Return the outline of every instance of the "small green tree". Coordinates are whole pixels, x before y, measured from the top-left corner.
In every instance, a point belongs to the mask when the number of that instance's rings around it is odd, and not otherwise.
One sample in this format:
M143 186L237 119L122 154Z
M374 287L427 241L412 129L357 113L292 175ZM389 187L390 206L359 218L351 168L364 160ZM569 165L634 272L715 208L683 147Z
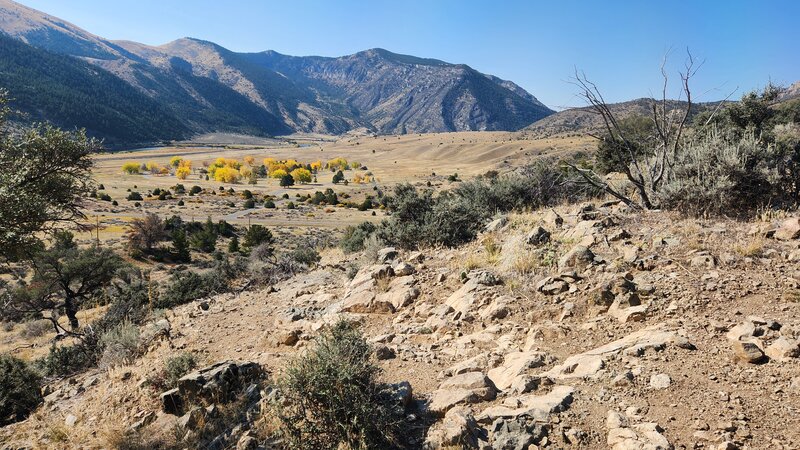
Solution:
M232 253L237 253L240 251L239 244L239 240L238 238L235 234L231 240L230 240L228 248L228 252L234 254Z
M63 310L69 321L72 333L78 333L79 327L77 313L82 304L100 294L102 289L109 285L119 269L123 268L125 264L119 256L111 250L94 246L82 249L75 244L70 233L62 231L56 235L55 243L48 249L37 254L33 261L34 274L29 285L14 292L5 307L27 314L40 314L47 311L52 313L45 317L52 322L56 332L65 331L58 321L58 312Z
M216 247L216 243L218 236L217 229L209 216L202 229L191 234L189 240L190 246L195 249L206 253L210 253L214 251Z
M185 231L181 228L177 228L172 233L172 250L175 260L179 262L191 262L191 256L188 242Z
M78 201L92 190L91 168L93 164L91 154L100 150L100 143L87 137L84 131L66 132L45 124L24 127L19 133L10 133L6 130L8 93L0 88L0 167L4 168L0 172L0 258L13 259L30 255L30 251L42 235L51 233L59 228L57 224L76 221L84 217Z
M273 234L265 227L258 224L253 224L246 231L243 244L248 251L262 244L273 244Z
M280 186L283 187L289 187L294 185L295 184L295 180L294 179L291 175L288 174L284 175L280 178Z
M344 181L345 178L343 172L340 170L338 170L333 177L331 181L335 184L341 183L340 182Z

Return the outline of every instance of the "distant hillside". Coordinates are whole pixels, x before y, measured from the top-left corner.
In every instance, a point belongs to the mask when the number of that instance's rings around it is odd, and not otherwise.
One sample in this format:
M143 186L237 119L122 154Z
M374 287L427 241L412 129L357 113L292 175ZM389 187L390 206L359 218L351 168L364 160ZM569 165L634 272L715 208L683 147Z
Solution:
M48 120L60 126L70 128L76 127L85 128L93 135L107 138L109 143L122 142L149 142L165 139L180 139L189 135L189 129L168 110L157 102L113 75L83 61L37 49L0 34L0 86L9 89L12 98L11 107L24 113L27 117L12 117L17 120L26 118L30 121Z
M194 134L221 132L267 136L303 132L339 134L355 129L376 133L399 133L480 130L517 130L553 113L532 95L512 82L481 73L467 66L373 49L338 58L285 56L271 51L247 54L233 52L210 42L187 38L156 47L133 42L105 40L65 21L8 0L0 0L0 33L17 40L14 52L27 55L7 58L4 63L9 73L23 73L47 66L56 54L61 55L59 66L96 67L104 80L101 84L80 84L85 77L77 76L72 83L68 82L69 73L48 79L51 91L60 82L63 100L80 98L87 90L97 93L97 105L119 96L130 99L137 92L135 103L147 104L154 114L129 124L120 119L108 120L102 115L94 120L104 125L89 124L87 119L58 110L62 102L48 101L43 95L15 94L27 89L21 78L7 75L3 85L18 99L18 108L35 113L36 117L68 126L85 126L99 136L116 141L150 137L155 140L168 139ZM149 133L141 129L151 119L160 122ZM110 75L123 83L112 83L105 78Z
M784 101L796 98L800 98L800 81L797 81L786 89L786 90L782 95L780 99Z
M534 123L527 127L522 131L537 137L545 137L578 133L582 134L602 132L605 128L602 118L590 107L581 107L561 111ZM610 111L618 118L623 118L635 115L652 115L652 99L642 98L625 102L609 104ZM715 103L702 103L693 105L692 115L717 105ZM685 108L686 102L671 100L667 104L669 110Z

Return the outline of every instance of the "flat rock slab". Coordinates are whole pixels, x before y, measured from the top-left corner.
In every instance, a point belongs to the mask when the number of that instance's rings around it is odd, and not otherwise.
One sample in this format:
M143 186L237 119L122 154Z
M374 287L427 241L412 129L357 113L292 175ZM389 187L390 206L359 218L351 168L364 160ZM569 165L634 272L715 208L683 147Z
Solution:
M476 420L482 423L490 423L499 418L515 418L521 416L529 417L537 421L545 422L549 421L549 415L556 413L561 412L567 409L573 400L574 387L569 386L554 386L552 390L548 393L543 395L537 395L529 394L513 398L507 400L507 403L515 403L515 406L500 405L490 407L480 413Z

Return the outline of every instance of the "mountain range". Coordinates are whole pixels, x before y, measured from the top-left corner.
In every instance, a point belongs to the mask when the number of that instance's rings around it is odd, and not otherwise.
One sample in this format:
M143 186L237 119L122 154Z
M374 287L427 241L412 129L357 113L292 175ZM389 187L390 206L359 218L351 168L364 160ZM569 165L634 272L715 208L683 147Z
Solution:
M271 51L240 54L208 41L184 38L159 46L103 39L67 22L9 0L0 0L0 86L10 91L14 106L26 120L47 120L61 126L86 128L89 133L116 145L182 139L206 132L232 132L259 135L283 135L299 132L338 134L360 128L379 134L392 134L480 130L519 130L555 112L513 82L479 72L466 65L397 54L379 48L341 57L290 56Z

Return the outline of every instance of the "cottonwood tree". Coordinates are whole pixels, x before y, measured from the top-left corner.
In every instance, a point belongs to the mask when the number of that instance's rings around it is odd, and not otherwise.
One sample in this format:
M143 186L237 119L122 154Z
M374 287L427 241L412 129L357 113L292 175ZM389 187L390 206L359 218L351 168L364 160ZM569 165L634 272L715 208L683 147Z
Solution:
M91 191L92 185L90 170L92 166L91 154L100 150L99 142L86 136L84 131L63 131L46 124L39 124L24 128L19 133L11 133L7 127L8 107L8 92L0 88L0 165L3 169L0 173L0 257L7 260L31 256L41 237L55 231L65 222L75 222L85 217L79 207L80 199Z
M630 121L623 121L614 114L595 84L588 79L585 74L576 70L573 82L580 90L579 94L602 120L604 135L592 135L599 140L599 147L614 164L614 168L624 174L636 192L636 198L614 186L593 170L568 163L569 167L576 171L590 184L602 190L630 206L640 209L653 209L659 207L659 192L672 170L677 155L682 149L684 133L692 112L693 102L690 82L702 64L696 62L688 50L684 70L679 72L681 89L678 100L684 103L676 110L673 102L667 98L670 79L666 69L666 57L661 66L663 82L660 98L651 100L648 129L653 133L643 142L640 135L637 140L636 132L642 130L641 125L632 127Z

